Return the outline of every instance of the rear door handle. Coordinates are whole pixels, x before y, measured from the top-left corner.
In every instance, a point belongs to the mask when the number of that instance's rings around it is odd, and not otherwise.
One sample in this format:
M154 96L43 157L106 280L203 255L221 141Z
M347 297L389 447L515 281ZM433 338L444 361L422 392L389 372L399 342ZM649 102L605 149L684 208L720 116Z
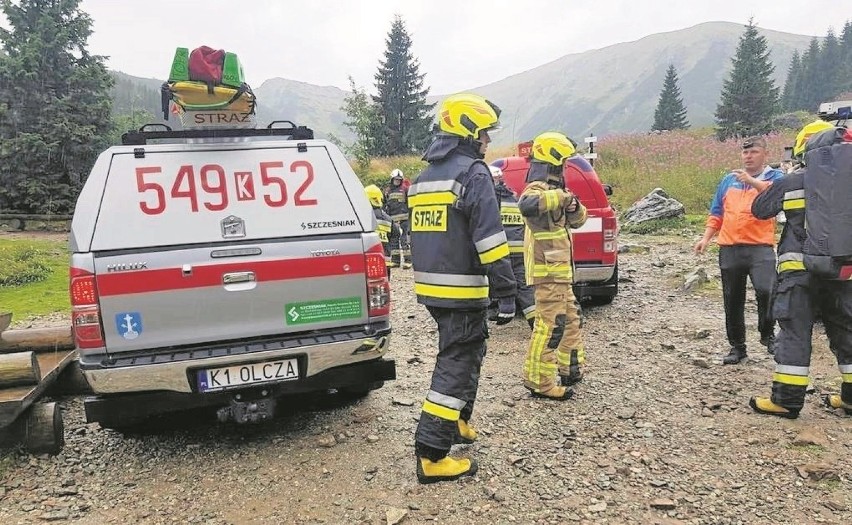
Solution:
M226 291L244 291L254 289L257 285L255 273L251 271L247 271L245 272L236 272L223 274L223 286Z
M256 281L255 273L251 271L244 272L237 272L227 273L223 275L223 284L225 285L252 282Z

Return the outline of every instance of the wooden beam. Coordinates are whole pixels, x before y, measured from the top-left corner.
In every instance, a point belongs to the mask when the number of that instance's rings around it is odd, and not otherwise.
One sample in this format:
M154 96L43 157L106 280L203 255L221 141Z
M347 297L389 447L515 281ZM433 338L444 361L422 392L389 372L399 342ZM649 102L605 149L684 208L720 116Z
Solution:
M31 385L37 384L41 379L41 374L39 364L36 358L36 354L32 351L4 354L0 354L0 388L7 388L16 386Z
M11 322L12 316L12 312L0 312L0 333L6 330L9 326Z
M40 351L74 349L74 343L70 326L66 327L60 327L29 329L6 330L0 334L0 354L27 350Z

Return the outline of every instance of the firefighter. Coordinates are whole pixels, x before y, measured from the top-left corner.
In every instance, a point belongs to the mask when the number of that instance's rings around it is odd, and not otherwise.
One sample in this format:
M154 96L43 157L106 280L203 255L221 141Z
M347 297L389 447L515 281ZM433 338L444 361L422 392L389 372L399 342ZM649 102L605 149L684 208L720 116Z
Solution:
M524 250L524 223L518 207L516 194L504 183L502 170L494 165L490 167L497 197L500 202L500 212L502 224L508 240L510 255L510 259L517 286L516 307L523 314L531 329L534 325L535 309L534 288L526 283L523 254ZM495 308L494 316L499 315Z
M429 391L426 395L415 436L416 469L419 483L430 483L454 479L476 473L477 463L471 459L451 457L447 454L454 443L472 443L479 436L469 423L477 391L481 364L485 355L487 334L486 311L489 301L489 283L491 295L498 298L500 314L498 324L508 323L515 315L515 282L508 256L509 248L500 220L499 207L488 166L481 160L490 141L489 132L497 128L500 110L488 100L473 94L457 94L444 99L437 113L438 125L434 136L423 157L429 164L409 188L408 199L411 209L411 227L415 289L418 302L424 305L437 324L439 349Z
M572 290L572 244L568 228L578 228L585 223L587 215L586 209L573 194L565 189L563 161L575 153L575 148L564 134L546 131L533 140L531 163L526 178L527 185L519 198L519 208L525 222L524 251L527 283L535 286L536 311L533 332L524 366L524 384L534 396L562 400L569 399L574 393L569 387L582 379L581 366L586 359L581 333L581 310ZM561 384L556 383L557 371Z
M399 227L393 222L388 214L383 209L383 192L375 185L369 185L365 188L365 192L374 212L377 223L377 231L383 247L387 269L388 279L390 279L391 265L392 264L390 254L389 239L394 232L398 233Z
M390 180L384 191L385 201L385 210L398 227L398 233L392 232L390 239L392 266L396 266L397 260L403 268L410 268L409 227L409 210L407 192L409 188L400 169L394 169L391 173Z
M817 307L823 310L822 317L831 348L837 356L843 378L841 395L828 396L826 403L833 408L843 408L852 416L852 320L848 312L852 311L852 282L823 279L805 269L806 220L805 180L808 167L801 165L806 144L811 135L835 127L825 121L816 121L805 126L798 134L793 153L799 163L798 169L778 180L758 195L752 206L752 214L759 219L767 219L784 210L786 219L778 246L778 274L772 304L772 315L778 321L780 329L775 346L775 366L771 397L752 397L749 403L754 412L792 419L797 418L804 405L812 350L812 333Z

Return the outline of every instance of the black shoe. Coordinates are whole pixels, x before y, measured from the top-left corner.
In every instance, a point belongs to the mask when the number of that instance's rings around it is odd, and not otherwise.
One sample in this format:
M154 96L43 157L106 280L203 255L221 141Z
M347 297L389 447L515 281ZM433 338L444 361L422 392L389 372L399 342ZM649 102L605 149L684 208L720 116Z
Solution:
M771 335L761 336L760 343L767 348L767 352L771 355L774 355L775 351L774 344L775 346L776 339L774 334L769 334Z
M570 373L567 375L560 375L561 383L562 386L572 386L582 381L583 377L583 373L578 366L572 365L570 368Z
M728 355L723 358L723 364L727 365L732 364L738 364L747 357L747 353L745 348L739 349L741 348L732 347Z

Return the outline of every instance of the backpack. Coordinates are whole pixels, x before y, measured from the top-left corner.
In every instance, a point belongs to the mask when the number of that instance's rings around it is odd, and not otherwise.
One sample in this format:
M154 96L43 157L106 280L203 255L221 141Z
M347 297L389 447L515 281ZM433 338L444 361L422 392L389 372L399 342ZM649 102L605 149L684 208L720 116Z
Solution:
M207 111L224 110L247 115L255 115L255 96L250 87L244 80L243 68L236 54L203 46L190 51L186 48L177 48L173 60L169 78L161 87L161 100L164 120L168 120L172 103L176 113L182 115L188 111Z
M805 186L807 240L805 246L805 265L808 270L824 277L837 278L843 267L852 265L852 132L844 127L833 127L810 137L806 146L804 162L806 167Z

